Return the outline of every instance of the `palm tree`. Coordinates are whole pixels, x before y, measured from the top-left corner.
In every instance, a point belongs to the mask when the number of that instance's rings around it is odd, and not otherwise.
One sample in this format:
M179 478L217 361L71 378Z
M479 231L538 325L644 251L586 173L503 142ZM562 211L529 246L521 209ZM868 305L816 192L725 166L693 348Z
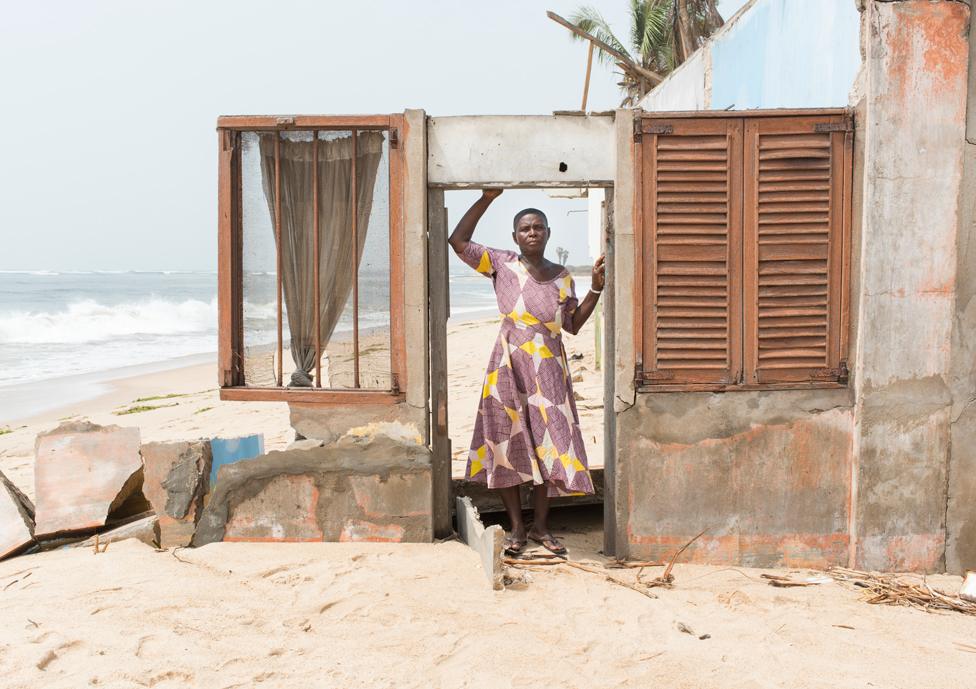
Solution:
M724 22L716 7L716 0L630 0L631 23L628 49L616 36L607 22L594 7L582 6L570 18L570 22L582 31L601 41L648 73L666 76L700 47ZM621 105L635 105L656 83L645 74L624 68L620 86L626 95ZM621 64L618 57L596 44L599 59L605 63ZM589 40L584 36L573 33L574 40Z

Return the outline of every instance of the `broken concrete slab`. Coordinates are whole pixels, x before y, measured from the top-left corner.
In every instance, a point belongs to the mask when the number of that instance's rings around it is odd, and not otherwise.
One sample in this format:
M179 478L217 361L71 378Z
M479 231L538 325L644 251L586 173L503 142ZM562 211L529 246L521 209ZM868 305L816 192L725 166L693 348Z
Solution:
M116 426L101 426L88 422L68 422L49 432L38 435L35 444L35 483L36 517L35 535L38 539L94 529L104 525L110 517L120 518L146 511L150 507L142 494L143 470L140 450L140 433L138 428L124 428Z
M185 546L190 543L196 524L203 509L205 497L208 491L212 460L211 443L207 440L196 441L156 442L143 444L141 452L144 469L144 484L143 491L159 519L160 545L164 547Z
M209 479L211 490L216 484L220 467L245 460L249 460L264 454L264 438L262 434L255 434L236 438L214 438L210 441L212 456L212 461Z
M458 530L461 540L478 553L486 576L493 589L500 590L504 588L503 576L504 574L502 558L503 551L504 531L498 524L486 528L481 521L478 510L472 503L471 498L458 496L456 501Z
M34 541L34 507L30 500L0 471L0 559L20 553L31 545Z
M253 459L224 466L201 517L192 541L194 546L220 541L346 541L429 542L432 536L432 514L430 452L425 446L400 442L384 437L365 439L349 437L329 445L307 449L272 452Z
M305 438L293 441L285 448L288 450L301 450L310 449L323 446L326 442L322 440L311 438Z
M110 543L131 539L136 539L153 547L160 547L160 529L159 520L156 515L150 514L134 521L100 533L87 539L69 544L67 547L94 547L97 538L99 546L106 546Z

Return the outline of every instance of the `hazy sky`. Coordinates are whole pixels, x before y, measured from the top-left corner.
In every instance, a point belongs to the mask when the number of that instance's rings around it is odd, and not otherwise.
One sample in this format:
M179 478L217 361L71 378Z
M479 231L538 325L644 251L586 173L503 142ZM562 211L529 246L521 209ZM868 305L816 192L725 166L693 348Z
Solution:
M595 6L626 36L628 0L463 2L440 0L325 2L223 0L202 2L64 1L5 3L0 28L0 104L0 128L5 133L0 149L0 269L99 270L214 269L216 245L216 117L221 114L336 113L387 113L422 107L431 115L478 114L542 114L579 108L586 48L545 17L546 8L567 16L581 3ZM615 107L620 98L615 75L598 65L592 76L589 107L596 110ZM563 244L571 250L570 262L584 262L583 214L564 214L569 204L557 202L560 225L575 229ZM544 196L527 192L503 197L488 237L504 239L506 207ZM745 0L723 0L719 8L727 18ZM452 194L453 220L470 195Z

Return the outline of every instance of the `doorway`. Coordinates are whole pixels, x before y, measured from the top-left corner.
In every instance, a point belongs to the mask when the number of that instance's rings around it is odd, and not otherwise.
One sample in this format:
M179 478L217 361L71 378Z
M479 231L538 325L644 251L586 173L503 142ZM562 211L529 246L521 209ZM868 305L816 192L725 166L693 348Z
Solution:
M430 265L433 406L434 412L433 437L435 454L447 460L434 483L449 484L441 493L450 505L455 495L468 495L479 509L486 523L508 523L496 494L466 479L467 458L487 365L497 336L499 317L492 282L459 260L446 244L446 239L462 215L480 195L480 190L431 190L429 196L431 257L438 253L434 244L441 241L448 254ZM525 207L539 208L547 215L552 233L545 255L551 260L566 265L573 277L578 298L582 299L590 287L592 262L606 250L610 218L606 210L612 203L612 188L596 187L567 189L522 188L508 189L491 205L479 223L473 240L488 246L508 248L514 245L511 236L513 215ZM574 398L596 494L553 499L552 527L590 551L590 543L602 543L606 407L605 394L607 292L579 334L562 333L572 381ZM438 286L447 290L442 318L437 318ZM439 393L437 357L443 358L442 388ZM437 349L438 332L443 332L443 353ZM523 504L528 506L529 491L523 488ZM440 267L446 268L443 278L436 277Z

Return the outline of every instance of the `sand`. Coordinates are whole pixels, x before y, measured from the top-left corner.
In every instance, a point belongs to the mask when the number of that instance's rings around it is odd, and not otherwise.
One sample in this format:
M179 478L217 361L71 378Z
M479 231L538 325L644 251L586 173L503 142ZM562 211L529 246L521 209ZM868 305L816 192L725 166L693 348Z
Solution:
M71 549L18 557L0 563L0 687L397 687L648 687L664 682L668 688L972 687L976 668L976 618L866 605L857 593L835 583L800 589L774 589L750 569L677 565L676 586L652 599L606 581L604 576L561 567L532 571L510 570L516 582L503 592L491 592L474 552L458 542L410 545L372 544L214 544L199 549L159 550L126 540L97 555L90 549ZM284 447L293 438L284 404L218 402L213 366L205 365L117 380L103 396L13 424L14 432L0 436L0 469L31 495L33 436L70 416L140 427L144 441L263 432L269 449ZM496 327L494 320L451 325L451 424L455 447L466 448L481 381ZM593 363L591 331L567 340L568 350L585 355L574 363L584 431L600 440L602 383ZM600 507L556 511L551 519L575 558L601 559ZM939 576L929 581L951 592L958 590L960 577ZM121 416L112 413L138 404L161 408ZM181 396L140 402L135 399L169 394ZM613 574L633 582L635 570ZM600 458L596 441L590 445L590 458Z
M95 556L90 549L57 551L0 562L0 687L386 687L398 689L440 687L650 687L663 682L670 688L737 687L818 687L972 688L976 656L958 644L976 640L976 618L868 605L836 583L801 589L774 589L761 581L756 570L677 565L677 586L653 599L607 582L600 576L562 567L522 573L526 581L499 593L488 589L474 552L456 542L427 545L343 544L214 544L199 549L158 552L136 541L124 541Z

